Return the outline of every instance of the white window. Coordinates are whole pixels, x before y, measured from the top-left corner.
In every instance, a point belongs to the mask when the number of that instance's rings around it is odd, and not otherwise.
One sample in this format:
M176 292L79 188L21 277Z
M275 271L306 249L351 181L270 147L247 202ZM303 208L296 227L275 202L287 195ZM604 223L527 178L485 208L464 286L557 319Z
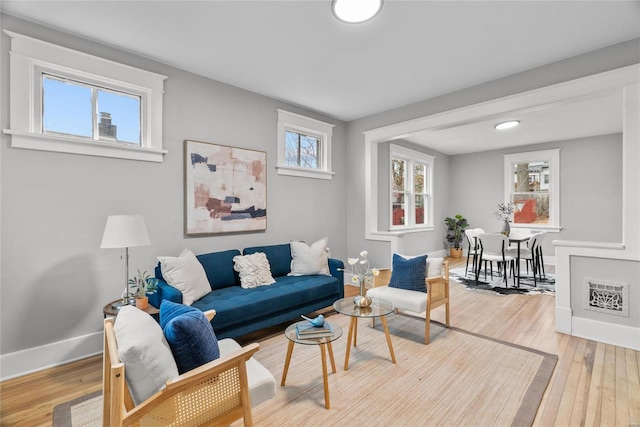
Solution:
M11 38L10 75L10 98L11 125L4 132L11 135L11 147L149 161L161 162L166 151L162 149L162 101L164 76L128 66L11 32L5 31Z
M504 155L505 201L512 201L515 205L515 212L513 216L513 227L523 227L537 229L560 230L559 205L560 174L559 169L559 149Z
M282 110L278 110L278 162L277 166L278 174L284 175L324 179L331 179L333 175L331 168L331 141L333 125Z
M412 228L433 227L433 219L433 164L434 158L426 154L391 144L390 149L391 166L390 171L391 180L390 211L390 230Z

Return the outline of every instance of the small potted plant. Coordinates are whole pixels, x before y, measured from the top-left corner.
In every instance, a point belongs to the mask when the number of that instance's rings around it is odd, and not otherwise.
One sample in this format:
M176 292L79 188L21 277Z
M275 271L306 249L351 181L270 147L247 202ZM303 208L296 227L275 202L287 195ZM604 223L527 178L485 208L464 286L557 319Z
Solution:
M142 272L138 271L138 275L134 278L129 280L130 289L136 300L136 307L142 310L146 309L148 306L148 295L156 292L158 280L157 278L151 278L146 271Z
M507 236L511 235L510 234L510 227L511 217L514 213L515 209L515 204L510 201L506 203L501 203L497 205L498 209L494 214L497 219L501 220L503 225L502 228L501 233Z
M469 225L467 221L463 216L459 214L452 218L448 217L444 220L447 227L447 232L446 239L450 246L450 256L453 258L461 258L462 254L462 243L464 231Z

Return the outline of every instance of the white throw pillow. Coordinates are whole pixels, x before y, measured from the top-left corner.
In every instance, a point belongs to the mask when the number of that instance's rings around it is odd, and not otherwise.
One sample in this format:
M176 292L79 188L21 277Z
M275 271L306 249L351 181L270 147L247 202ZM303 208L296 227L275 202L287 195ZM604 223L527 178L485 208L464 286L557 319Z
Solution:
M212 290L203 267L194 254L189 249L184 249L179 257L171 257L165 256L157 257L161 264L161 271L163 276L167 283L181 291L183 295L183 304L190 306L195 301L201 298L207 294Z
M133 400L136 405L140 404L161 389L167 381L178 376L178 370L170 348L158 323L148 314L132 306L125 306L121 308L114 324L114 330L118 347L118 356L125 365L125 375Z
M269 262L265 254L261 252L257 252L249 255L238 255L233 258L234 264L234 270L239 273L241 283L241 287L246 289L261 286L273 284L275 281L272 276Z
M444 258L434 258L427 256L425 270L425 278L440 277L442 274L442 267ZM425 255L424 254L411 256L407 255L397 254L406 259L414 258L417 256Z
M327 252L328 238L324 238L308 246L305 242L291 241L290 243L292 259L291 264L291 271L288 275L292 276L315 275L315 274L330 275L328 263L328 256Z
M426 277L429 278L434 277L438 277L442 276L442 266L445 258L433 258L427 257L427 272Z

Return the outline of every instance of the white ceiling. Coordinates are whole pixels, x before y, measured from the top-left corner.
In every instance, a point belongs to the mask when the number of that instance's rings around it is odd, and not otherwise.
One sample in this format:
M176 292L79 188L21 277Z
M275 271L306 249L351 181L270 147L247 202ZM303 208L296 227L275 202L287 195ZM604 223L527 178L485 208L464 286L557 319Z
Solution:
M2 0L0 6L4 12L177 67L204 76L334 117L348 121L441 95L628 40L640 37L640 1L480 1L412 1L386 0L381 13L366 24L345 24L332 17L330 0L275 1L20 1ZM475 137L471 140L454 129L442 132L444 152L467 152L470 144L486 144L479 123L471 129ZM558 121L560 114L529 113L520 128L530 131L528 139L536 140L543 136L538 131L560 127L560 123L543 123L549 117ZM606 122L601 113L609 110L609 97L601 104L585 106L599 120L579 119L580 126L597 124L594 133L621 127L621 122ZM432 146L438 143L432 134L415 136L418 142L429 139ZM578 113L566 107L561 115L572 117Z

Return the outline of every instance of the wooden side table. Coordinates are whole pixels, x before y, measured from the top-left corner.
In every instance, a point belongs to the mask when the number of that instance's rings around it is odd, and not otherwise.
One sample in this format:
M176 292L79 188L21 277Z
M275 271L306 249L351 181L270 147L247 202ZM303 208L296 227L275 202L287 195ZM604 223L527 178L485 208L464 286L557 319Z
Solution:
M119 302L122 300L118 299L107 304L103 308L103 314L104 318L109 317L107 316L116 317L119 312L119 309L113 308L111 304ZM152 316L159 314L159 309L149 304L149 305L146 309L142 310Z

